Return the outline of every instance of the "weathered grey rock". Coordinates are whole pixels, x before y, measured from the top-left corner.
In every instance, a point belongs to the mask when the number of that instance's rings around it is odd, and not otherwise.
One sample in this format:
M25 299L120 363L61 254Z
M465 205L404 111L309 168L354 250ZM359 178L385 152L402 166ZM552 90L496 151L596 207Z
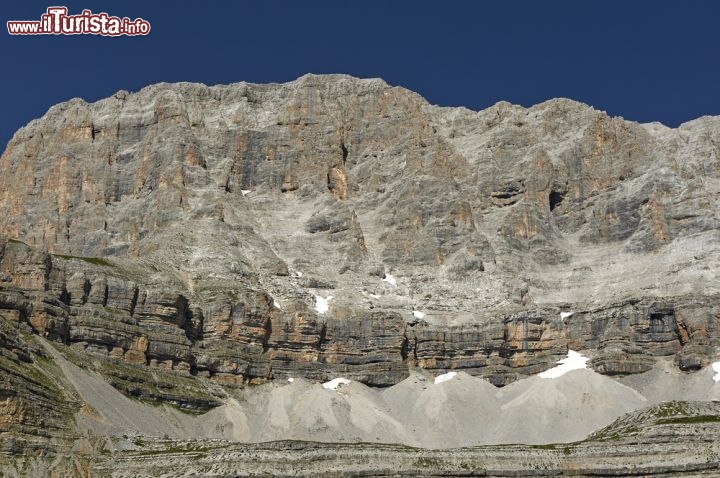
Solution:
M91 476L127 477L148 474L163 476L244 476L273 475L309 477L354 476L491 476L495 477L548 476L584 477L591 476L717 476L720 465L718 406L714 404L691 402L673 402L629 414L582 442L541 446L513 445L432 450L377 443L350 444L282 441L253 444L229 444L223 441L157 440L150 441L118 439L107 442L112 451L99 454L76 457L80 464L68 461L67 468L86 472ZM48 459L26 460L16 468L2 468L18 474L34 467L49 466Z
M136 365L164 368L229 382L255 382L295 375L324 381L339 374L381 387L399 382L413 365L434 371L460 369L502 385L550 367L569 348L587 351L597 371L618 376L647 371L657 356L673 356L681 370L697 370L714 360L717 353L720 243L718 213L720 118L700 118L675 129L629 122L562 98L525 109L502 102L481 112L431 106L415 93L374 80L308 75L288 84L207 86L187 83L154 85L132 94L124 92L92 104L77 99L54 107L14 135L0 159L0 232L11 241L2 241L0 305L44 336ZM315 296L332 296L327 313L315 310Z
M71 425L72 417L79 404L77 397L57 380L57 369L37 345L28 339L31 334L20 321L8 320L6 312L0 312L0 455L13 454L25 454L36 455L52 453L77 436Z

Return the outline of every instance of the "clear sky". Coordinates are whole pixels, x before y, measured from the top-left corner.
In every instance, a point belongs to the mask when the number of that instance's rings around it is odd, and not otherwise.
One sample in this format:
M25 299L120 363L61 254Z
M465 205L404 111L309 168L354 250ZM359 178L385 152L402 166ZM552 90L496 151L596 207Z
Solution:
M3 31L0 35L0 50L2 54L0 143L2 149L17 128L40 116L52 105L77 96L93 102L122 89L134 91L154 82L192 81L210 84L239 82L285 82L307 73L346 73L360 77L381 77L389 83L413 89L435 104L483 109L502 99L527 106L555 97L570 97L615 115L642 122L657 121L673 126L702 115L720 115L720 1L618 1L562 0L428 1L356 0L150 1L146 0L46 2L30 1L2 2ZM65 5L71 14L79 14L85 9L131 19L141 17L151 23L151 34L142 37L60 36L10 36L4 23L10 20L39 20L48 6Z

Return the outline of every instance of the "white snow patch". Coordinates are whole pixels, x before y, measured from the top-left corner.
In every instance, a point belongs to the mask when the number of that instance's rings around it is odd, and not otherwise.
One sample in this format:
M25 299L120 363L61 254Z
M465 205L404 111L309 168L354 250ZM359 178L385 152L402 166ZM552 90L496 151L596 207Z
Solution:
M573 314L573 312L560 312L560 318L563 320L572 316Z
M288 378L287 381L291 383L295 382L294 381L294 378L290 377L292 378Z
M316 300L315 309L318 313L322 314L326 313L329 309L329 301L333 299L333 296L328 296L324 298L320 295L316 295L315 298Z
M425 317L425 313L424 313L420 311L414 310L413 313L414 317L419 319L423 319Z
M371 294L373 293L369 294L369 296L375 299L379 299L380 297L379 295L375 294Z
M392 275L388 274L385 274L385 276L382 280L394 286L398 285L395 279Z
M457 372L452 371L435 377L434 382L434 384L437 384L448 381L454 378L457 374Z
M720 362L715 362L711 364L712 368L715 373L714 377L713 375L713 380L716 382L720 382Z
M273 302L273 306L278 309L281 309L281 306L277 299L274 299Z
M559 365L543 372L538 375L541 378L548 378L552 379L557 378L572 370L581 369L586 369L587 365L586 362L590 359L572 350L568 350L567 358L558 361Z
M291 276L295 278L298 278L303 276L303 273L299 271L290 269L290 272Z
M251 190L241 190L242 196L245 196L251 192L253 191Z
M342 377L338 378L336 378L330 381L326 382L322 384L323 388L330 390L336 390L342 385L348 385L352 382L350 380Z

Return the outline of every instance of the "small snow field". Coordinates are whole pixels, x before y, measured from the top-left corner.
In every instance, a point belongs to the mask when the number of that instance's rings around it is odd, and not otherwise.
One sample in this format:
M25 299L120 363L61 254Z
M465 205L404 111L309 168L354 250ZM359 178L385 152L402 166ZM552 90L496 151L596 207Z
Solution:
M541 378L552 379L557 378L572 370L585 369L587 368L587 364L588 358L572 350L568 350L567 357L557 362L559 365L543 372L538 375Z
M329 308L329 301L335 297L331 296L323 297L319 295L315 295L315 310L320 314L324 314L328 312Z
M715 373L713 377L714 382L720 382L720 362L715 362L711 364L712 368Z
M425 317L425 313L424 313L420 311L414 310L413 313L413 315L415 318L422 319Z
M322 384L323 388L327 389L328 390L336 390L342 385L348 385L352 382L350 380L342 377L340 377L329 381Z
M451 380L457 376L457 372L452 371L435 377L434 382L435 385Z
M391 285L396 286L397 284L396 280L393 276L389 274L385 274L385 277L381 280L388 283Z

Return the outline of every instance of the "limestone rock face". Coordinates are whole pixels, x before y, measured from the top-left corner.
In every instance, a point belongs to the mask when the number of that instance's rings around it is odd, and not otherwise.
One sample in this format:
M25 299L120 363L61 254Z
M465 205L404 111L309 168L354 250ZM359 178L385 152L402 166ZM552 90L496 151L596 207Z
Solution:
M59 441L75 438L69 426L74 411L79 405L77 397L62 387L54 377L58 374L58 369L48 362L47 357L37 345L27 340L30 333L30 327L18 321L18 317L6 312L0 312L0 454L45 454L55 450Z
M556 99L526 109L501 102L481 112L432 106L415 93L375 80L309 75L287 84L207 86L187 83L153 85L135 93L122 92L92 104L76 99L56 106L16 133L0 159L0 311L44 336L91 354L102 354L125 363L235 383L299 376L320 380L343 376L379 387L398 383L415 366L439 372L458 368L501 385L546 370L570 348L587 351L597 372L615 375L645 372L658 356L674 356L681 370L698 370L715 359L720 331L720 220L717 212L720 187L720 118L703 117L674 129L625 121L570 100Z

